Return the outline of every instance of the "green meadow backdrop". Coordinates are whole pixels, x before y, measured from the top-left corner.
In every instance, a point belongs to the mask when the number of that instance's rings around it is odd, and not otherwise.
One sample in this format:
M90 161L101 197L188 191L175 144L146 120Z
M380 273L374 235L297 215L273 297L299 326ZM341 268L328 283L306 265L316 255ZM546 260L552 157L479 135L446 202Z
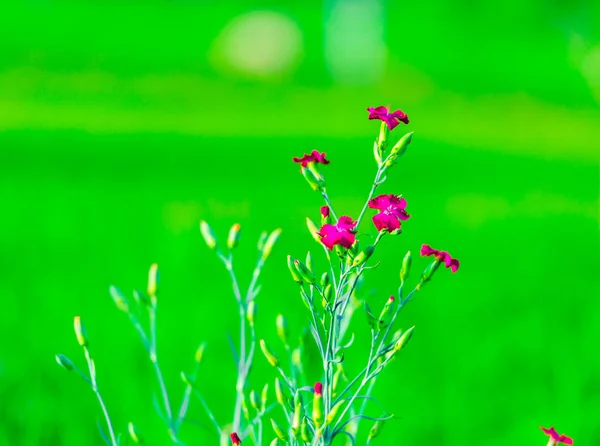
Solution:
M389 105L407 112L412 122L392 132L414 131L413 144L380 191L405 194L411 216L401 236L385 240L378 267L361 293L376 308L397 289L399 264L407 249L416 254L422 242L449 251L462 262L457 275L443 269L401 316L401 327L417 326L410 345L379 382L374 395L399 419L388 423L375 445L543 445L546 440L538 427L554 425L581 445L600 443L600 246L599 237L600 107L600 3L587 1L421 2L373 0L277 1L96 1L6 0L0 10L0 446L101 445L95 422L101 417L96 400L84 382L56 365L54 355L61 352L84 365L71 328L74 315L83 317L96 359L99 384L118 430L133 420L153 446L169 443L151 403L156 381L138 338L107 294L110 283L126 290L145 287L148 266L156 261L162 270L159 303L159 351L173 397L177 400L184 388L178 373L190 369L198 342L208 342L199 384L220 422L230 421L234 396L234 369L226 334L237 337L235 305L225 271L201 240L197 223L205 218L223 238L233 223L241 223L243 232L236 265L247 284L260 231L283 228L282 236L265 269L259 298L258 335L277 346L274 319L280 311L288 316L293 336L300 336L308 317L284 263L287 253L299 257L312 249L318 267L324 267L322 252L305 229L306 216L318 221L319 195L311 191L290 159L314 149L325 151L332 163L323 168L337 212L357 217L376 171L371 148L379 124L367 120L366 106ZM367 324L359 314L353 326L358 340L345 361L352 371L367 357ZM204 428L190 423L182 432L189 445L217 444ZM276 376L259 355L251 385L258 388ZM318 363L308 354L309 377L318 380ZM206 424L198 402L192 402L191 417ZM426 262L415 257L413 280ZM374 233L368 219L361 230Z

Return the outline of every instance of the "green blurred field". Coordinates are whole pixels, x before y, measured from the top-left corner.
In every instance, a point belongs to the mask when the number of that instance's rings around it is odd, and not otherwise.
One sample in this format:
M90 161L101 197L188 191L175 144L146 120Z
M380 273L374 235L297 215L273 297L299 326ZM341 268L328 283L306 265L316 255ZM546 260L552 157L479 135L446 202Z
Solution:
M416 253L423 242L449 251L462 261L459 274L442 271L401 317L401 326L418 326L410 346L380 382L374 395L402 419L388 423L377 445L544 444L539 425L554 425L581 445L600 442L599 280L600 115L594 51L598 51L598 5L532 2L490 6L432 4L433 14L418 4L381 3L387 54L384 74L362 83L333 73L322 50L326 11L334 9L335 1L317 5L233 2L229 5L153 2L127 5L65 2L25 3L0 6L0 192L3 199L0 232L0 445L101 445L94 421L101 415L90 389L56 365L52 356L59 352L82 361L72 330L72 317L80 314L87 325L106 402L121 431L132 420L156 445L168 443L152 407L153 377L139 340L107 294L110 283L127 290L144 287L148 265L157 261L161 268L159 350L175 401L183 389L178 372L190 368L197 342L208 341L202 386L219 419L228 422L234 397L234 368L225 333L236 334L235 308L225 272L202 242L197 223L204 218L224 237L233 222L243 225L238 267L250 275L257 237L263 229L284 228L281 240L265 270L259 304L259 335L276 345L274 317L284 311L298 337L308 317L285 265L286 254L321 253L305 228L304 217L318 218L319 197L309 189L290 158L315 149L326 151L332 163L324 168L337 212L357 216L375 173L371 147L379 126L367 120L366 106L387 104L404 109L411 116L412 147L380 191L405 194L411 216L401 237L388 240L380 254L382 262L363 291L372 306L379 306L397 287L398 268L406 249ZM254 10L275 11L291 18L302 32L302 55L288 71L260 77L221 62L226 51L213 42L233 17ZM365 322L357 316L354 330L359 338L347 368L358 367L368 352ZM190 444L216 444L201 428L191 425L183 431ZM258 356L253 383L257 388L275 375ZM191 415L202 418L199 404L193 403Z

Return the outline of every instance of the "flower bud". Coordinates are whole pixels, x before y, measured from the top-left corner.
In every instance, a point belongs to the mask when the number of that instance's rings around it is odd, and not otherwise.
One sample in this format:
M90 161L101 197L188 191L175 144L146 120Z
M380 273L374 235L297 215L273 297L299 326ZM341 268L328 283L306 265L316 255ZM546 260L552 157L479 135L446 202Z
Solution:
M277 357L272 353L263 339L261 339L260 342L260 346L263 353L270 365L274 367L278 367L279 363Z
M250 403L251 406L258 412L260 412L260 407L257 394L255 390L252 390L249 395Z
M88 345L88 340L85 328L81 321L80 316L76 316L74 319L74 329L77 341L81 347L87 347Z
M302 441L306 443L310 443L312 442L312 438L310 430L307 423L306 417L303 417L302 423L301 426L301 437Z
M317 243L321 243L321 240L319 235L318 234L319 230L314 223L310 218L306 218L307 227L309 231L309 232L313 238Z
M303 282L297 267L296 262L289 254L287 257L287 262L288 268L292 276L293 280L297 283L301 285Z
M134 443L142 443L142 441L137 428L136 427L132 422L128 422L128 432L130 436L130 437Z
M273 418L270 419L272 427L275 433L278 438L279 439L285 442L287 438L287 437L282 429L278 424Z
M280 380L276 376L275 381L275 393L277 402L282 405L285 405L283 391Z
M109 292L118 309L126 313L129 312L129 306L127 300L120 290L112 284L109 288Z
M322 383L317 382L314 387L314 393L313 404L312 417L316 427L319 428L323 423L323 408L322 387Z
M325 205L320 208L320 212L322 217L321 220L322 225L327 224L331 222L330 216L331 212L329 206Z
M62 354L56 354L55 358L58 364L67 370L70 371L74 369L74 365L72 361L64 355Z
M339 411L339 410L346 401L342 400L340 401L334 405L328 414L326 420L326 424L328 425L332 423L335 419Z
M302 364L301 357L302 359L301 350L299 347L294 349L293 348L291 360L293 366L302 374Z
M413 132L410 132L406 134L395 144L391 150L391 154L395 155L397 157L401 157L406 151L408 147L412 140L412 138Z
M250 421L250 416L246 399L246 397L243 393L242 396L241 406L244 418L248 421Z
M307 268L311 271L313 270L312 256L311 255L310 251L308 251L306 257L305 263Z
M230 438L233 446L239 446L243 443L236 432L234 432L230 434Z
M356 255L352 264L352 266L356 267L361 265L365 263L372 255L375 249L375 247L371 245L369 245Z
M203 341L198 347L195 354L195 358L194 358L197 364L200 364L202 360L203 355L205 348L205 344Z
M287 346L288 344L289 335L289 331L288 327L287 320L282 314L279 314L276 319L276 323L277 333L283 344Z
M370 431L368 438L370 440L375 438L380 434L384 424L384 420L379 420L381 421L376 421Z
M320 280L321 287L325 287L329 284L330 280L329 275L327 272L324 272L321 277L321 282Z
M150 267L149 271L147 292L148 296L152 297L156 296L159 278L158 269L158 265L154 262Z
M329 302L330 302L333 296L333 288L332 284L328 284L325 288L323 292L324 296L323 296L326 301Z
M294 260L294 265L295 263L296 268L303 280L310 284L315 284L316 280L314 273L303 263L298 260Z
M387 317L392 306L394 302L394 296L390 296L390 297L386 302L379 317L378 324L379 322L379 327L380 329L386 326L388 322Z
M401 282L404 282L406 278L407 278L409 273L412 260L410 251L408 251L404 257L403 259L401 268L400 273L400 278Z
M255 300L253 300L248 303L246 317L250 325L252 326L254 325L257 307L254 301Z
M217 244L216 238L211 228L206 221L202 220L200 223L200 228L201 234L208 247L211 249L215 249L215 248Z
M241 234L241 228L240 224L237 223L231 226L227 240L227 245L230 250L233 250L238 244Z
M422 285L427 282L430 281L434 273L436 272L440 265L440 260L436 258L422 273L420 282L417 286L417 290L419 290Z
M403 333L394 346L394 351L400 351L408 342L412 336L415 327L413 326Z
M266 407L267 402L268 398L268 390L269 386L268 383L266 383L263 388L261 392L261 399L262 409L264 410Z
M279 228L270 233L266 241L262 250L262 260L266 260L271 253L275 243L276 243L282 231L280 228Z
M294 436L297 440L300 436L300 431L302 416L302 405L301 403L297 403L295 407L295 408L292 420L291 429Z

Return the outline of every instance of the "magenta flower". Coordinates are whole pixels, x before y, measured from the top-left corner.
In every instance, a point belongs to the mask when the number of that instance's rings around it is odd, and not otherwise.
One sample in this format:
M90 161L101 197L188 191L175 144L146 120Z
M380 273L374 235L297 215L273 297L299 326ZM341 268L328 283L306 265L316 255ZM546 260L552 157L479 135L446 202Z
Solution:
M408 124L409 122L408 116L400 110L396 110L390 113L388 107L382 106L372 107L367 108L369 115L368 119L371 120L378 119L386 123L389 129L392 130L401 122Z
M451 269L453 274L457 271L459 267L459 260L451 257L449 253L445 251L441 251L431 248L429 245L423 244L421 248L421 256L429 256L433 255L437 259L445 263L446 267Z
M345 247L346 249L350 249L356 240L355 230L356 222L347 216L341 216L335 225L325 223L317 233L321 238L321 242L331 251L335 245L339 245Z
M572 445L573 443L573 439L563 434L561 435L558 434L554 427L551 427L548 429L541 427L540 427L546 435L548 435L555 442L554 444L560 443L568 445Z
M325 206L327 205L320 207L320 211L323 218L326 219L328 218L330 214L330 210L329 206Z
M322 387L323 387L321 382L318 382L314 384L314 391L315 395L320 396L322 395Z
M368 206L371 208L380 210L381 211L372 218L372 220L379 232L386 228L390 232L400 228L401 225L400 220L405 220L409 219L409 215L406 213L405 208L407 204L406 200L395 195L391 194L389 195L381 195L370 200Z
M296 163L300 163L302 167L307 168L308 163L312 162L319 163L327 165L331 162L325 158L326 152L320 153L314 149L310 154L306 154L301 158L295 157L291 160Z

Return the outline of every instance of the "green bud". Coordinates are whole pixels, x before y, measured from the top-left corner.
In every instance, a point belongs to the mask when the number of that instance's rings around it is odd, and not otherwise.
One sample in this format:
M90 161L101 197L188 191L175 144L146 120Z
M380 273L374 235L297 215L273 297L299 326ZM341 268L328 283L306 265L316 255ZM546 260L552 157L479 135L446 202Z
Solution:
M401 157L406 151L408 147L412 140L412 138L413 132L410 132L406 134L395 144L391 150L391 154L395 155L397 157Z
M256 391L254 390L252 390L249 395L250 405L258 412L260 412L260 405L258 401L258 396Z
M316 427L319 428L323 423L323 401L322 394L318 393L314 393L313 404L312 417Z
M142 440L136 427L132 422L128 422L128 432L130 436L134 443L138 443L138 444L142 443Z
M262 252L269 234L265 231L264 231L260 234L259 239L257 245L257 247L258 251Z
M302 284L303 282L297 267L296 262L289 254L287 257L287 262L288 268L291 274L294 281L299 284Z
M422 285L427 282L430 281L434 273L436 272L440 265L440 260L436 258L422 273L420 283L416 286L417 290L419 290Z
M303 263L298 260L294 260L294 265L295 265L298 272L304 281L305 281L310 284L315 284L316 280L314 273Z
M200 223L200 228L201 234L205 241L207 245L210 249L215 249L215 248L217 244L216 238L211 228L206 221L202 220Z
M247 421L250 421L250 416L246 399L246 397L247 396L243 395L241 403L241 406L244 417Z
M325 288L323 292L325 300L328 302L330 302L333 296L333 288L332 284L328 284Z
M387 322L387 317L392 306L393 306L394 300L394 296L390 296L390 297L385 303L381 313L380 314L378 322L379 323L379 327L380 329L386 326L387 326L388 320Z
M255 304L254 300L253 300L248 303L246 317L250 325L252 326L254 325L257 308L256 304Z
M306 221L309 232L313 238L317 243L321 243L321 239L319 235L318 236L319 228L317 228L315 224L310 218L306 218Z
M262 260L266 260L271 253L274 246L280 236L282 230L279 228L270 233L266 241L262 250Z
M372 255L375 249L375 247L371 245L369 245L356 255L352 264L352 266L356 267L361 265L365 263Z
M329 275L327 272L324 272L321 277L321 282L320 280L321 286L321 287L325 287L329 284L330 280Z
M241 228L240 224L237 223L231 226L228 236L227 243L228 248L231 250L235 248L238 245L241 234Z
M365 313L367 317L367 321L369 325L372 329L376 328L375 318L369 306L365 301L364 303L364 307Z
M154 262L150 267L149 271L147 292L148 296L152 297L156 296L159 278L158 269L158 265Z
M310 443L312 442L312 438L310 430L308 426L306 417L303 417L302 423L301 426L301 437L302 441L306 443Z
M333 396L337 396L337 391L339 387L340 381L343 377L343 368L341 367L336 370L336 371L333 376L332 384L333 392Z
M403 333L394 346L394 351L400 351L408 342L412 336L415 327L413 326Z
M74 365L72 361L64 355L62 354L56 354L55 358L58 364L67 370L70 371L74 369Z
M321 188L319 179L316 177L313 171L308 169L309 168L301 168L301 172L312 189L316 191L320 189Z
M285 442L287 439L287 437L282 429L278 424L273 418L270 419L272 427L275 433L278 438L279 439Z
M339 410L346 401L345 400L341 400L333 406L328 415L327 414L326 423L327 425L331 424L335 419L339 411Z
M288 344L289 335L289 331L288 327L287 320L282 314L279 314L276 319L276 323L277 333L283 344L287 346Z
M295 348L294 350L293 348L291 360L292 364L297 370L302 371L301 350L300 348Z
M263 339L261 339L260 342L260 346L263 353L270 365L274 367L278 367L279 363L277 357L272 353Z
M109 292L118 309L124 312L129 312L129 306L126 298L120 290L112 284L109 288Z
M308 251L306 256L306 260L305 263L307 268L311 271L313 270L312 259L312 257L310 251Z
M277 402L282 405L285 405L283 390L279 378L275 378L275 393Z
M263 388L261 392L261 399L262 409L266 408L268 397L268 390L269 386L268 383L266 383Z
M203 341L198 347L195 354L195 358L194 358L197 364L199 364L201 363L205 348L205 344Z
M88 345L88 340L85 328L81 321L80 316L76 316L74 319L74 329L77 341L81 347L87 347Z
M412 262L411 254L409 250L404 257L403 259L401 268L400 273L400 278L401 282L404 282L406 278L407 278L410 271L410 267Z
M294 436L297 440L300 436L300 431L302 416L302 405L303 404L300 403L296 404L293 416L292 421L291 429Z
M380 434L382 429L384 425L384 420L380 420L382 421L376 421L370 431L368 438L370 440L375 438Z

